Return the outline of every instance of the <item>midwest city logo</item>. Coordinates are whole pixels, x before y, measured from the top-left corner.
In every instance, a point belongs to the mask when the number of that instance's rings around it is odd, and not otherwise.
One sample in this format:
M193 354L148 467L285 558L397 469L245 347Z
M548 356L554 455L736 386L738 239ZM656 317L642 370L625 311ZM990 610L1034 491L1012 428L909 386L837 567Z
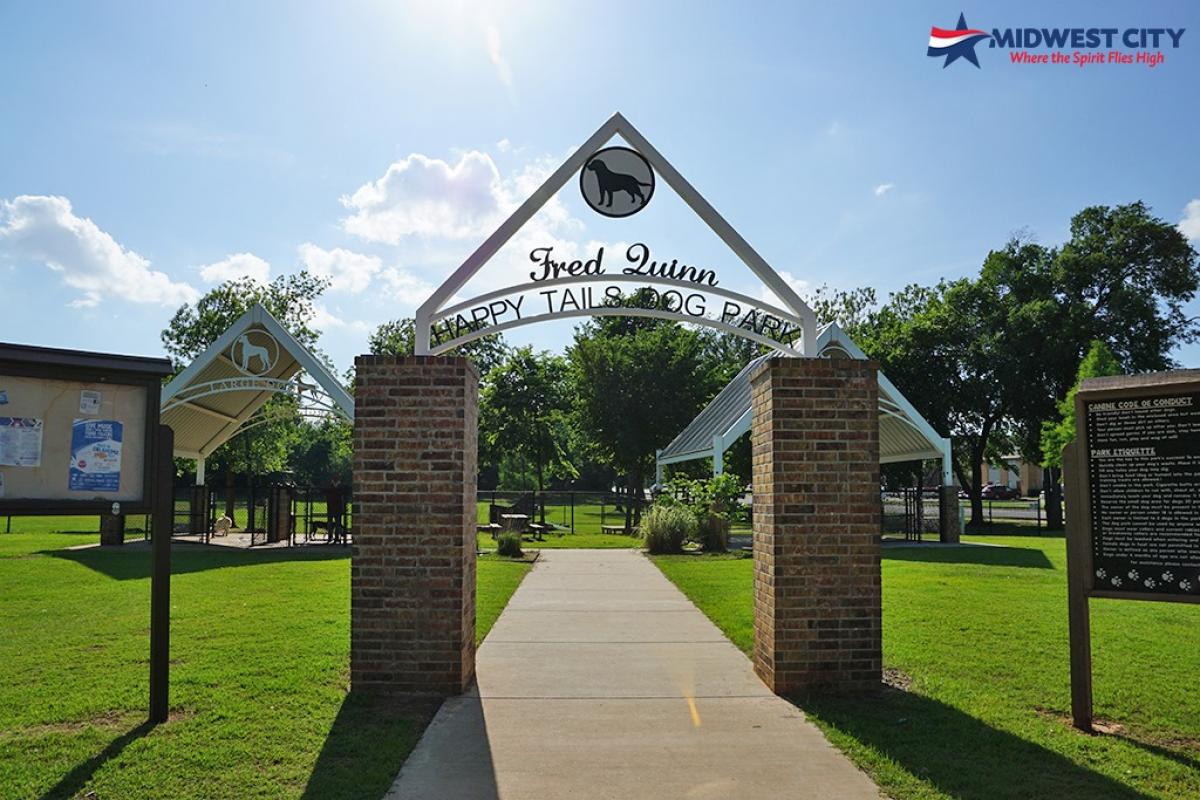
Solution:
M943 69L961 58L980 68L975 46L987 39L989 48L1009 49L1009 61L1013 64L1051 64L1085 66L1102 64L1158 66L1167 60L1162 48L1179 49L1185 28L993 28L990 32L968 26L961 12L957 25L953 30L931 26L927 57L944 57Z

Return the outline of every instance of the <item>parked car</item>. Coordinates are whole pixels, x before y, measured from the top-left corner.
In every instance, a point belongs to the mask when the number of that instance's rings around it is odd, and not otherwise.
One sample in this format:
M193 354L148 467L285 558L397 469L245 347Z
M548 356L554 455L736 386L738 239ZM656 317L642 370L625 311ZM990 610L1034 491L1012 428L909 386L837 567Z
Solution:
M1021 496L1018 490L1002 484L989 483L982 488L981 493L982 498L986 500L1010 500L1017 499Z

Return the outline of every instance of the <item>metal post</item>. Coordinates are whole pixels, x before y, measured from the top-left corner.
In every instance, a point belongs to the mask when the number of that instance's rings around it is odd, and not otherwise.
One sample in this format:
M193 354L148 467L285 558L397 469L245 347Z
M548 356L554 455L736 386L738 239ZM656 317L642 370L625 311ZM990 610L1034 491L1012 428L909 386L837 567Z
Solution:
M712 457L713 463L713 475L717 476L723 473L723 442L722 438L719 434L715 434L712 439L713 453Z
M575 492L572 490L570 497L570 528L573 535L575 532L574 518L575 516Z
M1087 732L1092 732L1093 702L1090 632L1090 613L1087 589L1088 579L1085 566L1088 562L1089 535L1083 524L1085 513L1074 513L1066 518L1069 641L1072 716L1074 727ZM1081 509L1085 498L1084 483L1087 474L1083 472L1084 460L1078 440L1067 445L1063 452L1063 476L1069 508Z
M169 714L169 655L171 536L173 524L173 449L174 432L170 427L160 425L158 431L158 448L155 457L155 482L151 489L153 516L150 644L150 722L155 724L167 721Z
M993 502L989 497L988 504L988 523L989 533L994 534L994 523L993 506Z

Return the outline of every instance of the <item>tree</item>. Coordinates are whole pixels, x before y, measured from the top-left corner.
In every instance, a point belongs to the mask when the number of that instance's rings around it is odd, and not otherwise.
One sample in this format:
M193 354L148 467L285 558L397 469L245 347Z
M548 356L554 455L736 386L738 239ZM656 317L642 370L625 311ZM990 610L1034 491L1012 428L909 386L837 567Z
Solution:
M382 355L412 355L415 350L415 324L413 318L406 317L380 324L367 339L371 354ZM484 377L504 359L509 348L501 334L486 335L452 349L451 354L471 358L481 373Z
M1193 299L1200 284L1195 251L1174 225L1153 216L1142 202L1113 207L1101 206L1087 207L1072 218L1070 239L1058 250L1015 240L986 260L982 278L994 282L1006 308L1005 324L1009 345L1023 356L1022 390L1013 394L1009 408L1014 444L1025 460L1036 463L1043 461L1043 422L1056 418L1058 405L1074 384L1080 363L1095 341L1103 342L1125 372L1157 371L1176 366L1169 354L1176 346L1198 340L1200 324L1184 312L1184 304ZM1062 528L1058 464L1046 467L1048 527Z
M279 277L265 285L249 278L229 280L212 289L193 304L186 304L178 309L160 336L178 371L202 353L238 319L257 303L263 305L298 342L324 358L315 348L320 331L311 327L314 312L313 303L327 288L329 281L302 272ZM295 399L275 395L259 411L268 421L242 432L216 450L210 457L214 472L225 474L225 513L234 519L236 509L234 491L236 474L254 475L283 470L287 462L288 450L301 421Z
M673 322L633 318L611 317L594 320L578 328L568 354L576 403L576 424L598 454L627 477L626 483L632 493L644 490L646 472L652 468L655 451L665 446L696 414L717 389L710 369L704 361L699 333ZM633 526L632 507L626 506L626 530Z
M247 277L226 281L208 292L193 304L186 304L178 309L161 335L164 348L172 358L178 371L201 354L239 318L257 303L263 305L298 342L311 350L315 350L320 331L310 327L315 315L313 304L329 285L328 281L304 272L278 277L266 285Z
M343 485L348 486L352 483L352 424L343 419L330 417L313 424L305 422L299 425L288 458L288 464L298 484L312 486L322 486L332 483L335 478Z
M575 474L566 449L569 434L568 417L571 408L566 359L545 352L535 353L529 346L515 349L498 365L490 371L482 393L480 422L481 438L486 438L493 451L511 453L523 459L533 467L538 491L544 491L546 475L563 476Z
M1094 341L1078 369L1076 380L1064 399L1058 403L1059 420L1055 421L1048 420L1043 423L1041 438L1044 466L1062 468L1062 452L1064 447L1074 440L1076 432L1075 415L1075 397L1084 379L1125 374L1121 365L1103 342Z

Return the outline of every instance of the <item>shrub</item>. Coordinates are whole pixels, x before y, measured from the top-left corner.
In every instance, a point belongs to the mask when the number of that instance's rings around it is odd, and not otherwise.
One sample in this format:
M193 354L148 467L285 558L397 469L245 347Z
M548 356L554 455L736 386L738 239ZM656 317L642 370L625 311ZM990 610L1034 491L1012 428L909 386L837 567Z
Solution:
M684 542L696 536L697 526L695 517L690 510L679 506L655 504L642 519L641 525L646 545L650 553L657 554L678 553L682 552Z
M664 496L664 505L672 505L687 508L695 518L697 534L694 540L709 552L723 552L727 549L732 517L740 511L738 501L744 490L740 481L731 473L724 473L704 480L693 480L685 478L674 479L670 485L670 493Z
M502 556L514 558L521 558L524 554L521 545L521 538L519 534L513 533L505 533L498 536L497 547L497 553Z

